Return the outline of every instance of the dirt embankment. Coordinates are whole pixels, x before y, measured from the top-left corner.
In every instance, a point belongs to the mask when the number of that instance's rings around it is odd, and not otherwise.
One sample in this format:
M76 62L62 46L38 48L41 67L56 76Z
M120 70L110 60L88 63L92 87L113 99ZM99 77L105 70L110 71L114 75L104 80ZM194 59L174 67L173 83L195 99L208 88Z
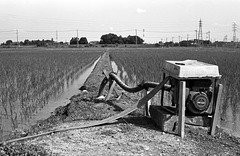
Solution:
M82 129L77 129L69 131L38 137L34 139L25 141L21 143L15 143L8 145L0 146L0 154L14 154L29 153L32 155L105 155L187 155L240 155L240 139L230 136L219 130L218 131L215 137L208 135L205 128L186 126L185 136L184 140L173 134L160 131L153 121L149 118L142 116L142 110L138 110L133 113L120 119L114 123ZM70 103L66 106L57 108L52 116L45 120L40 122L29 130L29 135L55 129L60 129L78 126L93 122L92 120L100 120L118 113L135 103L141 98L136 94L125 93L118 101L114 96L107 102L100 101L96 100L100 84L104 77L102 73L103 69L107 70L109 72L112 70L110 65L109 54L105 53L97 64L94 70L84 84L89 92L88 95L81 93L72 97ZM106 89L104 93L106 96Z

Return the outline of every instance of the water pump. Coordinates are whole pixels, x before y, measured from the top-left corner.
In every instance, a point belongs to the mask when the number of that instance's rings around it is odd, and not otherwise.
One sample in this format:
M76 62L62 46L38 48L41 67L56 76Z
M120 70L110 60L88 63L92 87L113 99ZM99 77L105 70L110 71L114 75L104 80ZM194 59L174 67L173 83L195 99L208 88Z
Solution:
M212 104L213 90L211 84L212 86L212 81L208 79L188 79L186 82L186 98L185 96L186 102L186 110L194 114L201 114L206 113L211 114L212 109ZM172 101L172 105L176 105L178 103L177 98L178 100L178 89L179 91L178 85L172 85L175 86L175 87L172 92L173 99Z
M178 107L179 99L179 85L180 81L186 81L185 94L186 103L185 101L186 112L195 115L201 115L203 114L210 115L213 113L214 103L214 92L217 80L221 77L218 70L218 66L205 63L194 60L187 60L183 61L166 61L164 68L164 74L167 74L173 77L170 79L169 84L171 86L172 102L172 106Z

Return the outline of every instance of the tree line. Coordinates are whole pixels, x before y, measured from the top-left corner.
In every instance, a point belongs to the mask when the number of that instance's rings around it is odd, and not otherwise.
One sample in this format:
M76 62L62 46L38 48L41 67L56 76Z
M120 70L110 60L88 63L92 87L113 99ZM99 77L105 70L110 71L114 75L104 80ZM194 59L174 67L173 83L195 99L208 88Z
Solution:
M69 45L67 44L74 45L80 44L85 45L90 45L103 44L104 47L107 44L143 44L144 40L138 36L133 36L129 35L126 37L119 36L113 33L109 33L101 36L100 41L96 41L88 42L88 39L85 37L77 38L79 37L72 37L69 42L70 43L64 42L57 42L53 40L53 38L50 40L31 40L25 39L24 41L16 42L11 41L13 40L8 40L4 43L0 44L3 46L19 46L17 45L24 46L33 46L44 47L54 45ZM207 46L230 47L239 47L239 45L235 45L234 43L230 42L222 42L216 41L212 43L211 41L207 40L202 40L200 41L195 39L193 40L183 40L179 42L175 42L171 41L163 43L164 42L160 41L154 45L157 47L188 47Z
M116 34L110 33L108 34L102 35L100 40L100 44L143 44L144 40L138 36L132 36L130 35L126 37L118 36Z
M18 46L16 45L26 46L30 46L34 45L40 47L42 47L50 45L54 45L56 43L53 39L49 40L43 40L45 39L41 40L30 40L26 39L23 41L18 42L20 43L16 42L11 41L13 40L8 40L4 43L0 44L2 45L6 45L8 46L13 45ZM63 44L63 42L60 42L58 43Z
M101 36L100 41L98 41L98 43L103 44L143 44L144 40L138 36L132 36L130 35L126 37L118 36L116 34L110 33L109 34L105 34ZM8 40L0 45L6 45L8 46L13 45L22 45L27 46L32 45L41 46L45 46L57 44L66 44L62 42L57 42L53 40L53 38L50 40L31 40L25 39L24 41L16 42L11 41L13 40ZM82 37L80 38L76 37L72 37L70 40L70 45L83 44L89 44L89 43L86 37Z
M126 37L118 36L116 34L110 33L109 34L105 34L101 36L100 41L99 43L102 44L143 44L144 40L138 36L132 36L130 35ZM75 44L88 44L88 41L86 37L81 37L80 39L76 37L73 37L70 41L70 45Z

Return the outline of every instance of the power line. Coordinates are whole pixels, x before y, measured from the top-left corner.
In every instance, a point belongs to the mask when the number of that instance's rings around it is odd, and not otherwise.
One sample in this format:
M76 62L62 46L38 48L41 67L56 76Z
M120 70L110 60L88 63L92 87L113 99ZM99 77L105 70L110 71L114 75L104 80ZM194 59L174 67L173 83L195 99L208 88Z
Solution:
M44 30L26 30L26 32L41 33L46 33L57 32L54 30L49 30L51 31L47 30L48 31ZM79 32L111 32L108 30L90 30L82 29L78 29ZM136 30L137 29L130 29L126 30L111 30L114 32L128 32L132 31L132 32ZM74 32L77 30L59 30L61 31L57 31L60 32Z
M158 33L181 33L192 32L195 30L191 30L179 31L151 31L145 30L145 32Z
M200 46L201 45L203 40L202 31L202 21L200 18L199 25L198 38L198 45Z
M202 21L200 18L199 25L199 31L197 30L187 30L189 29L182 30L178 28L178 30L174 31L166 31L161 27L162 30L152 29L154 30L148 29L125 29L113 30L115 29L109 30L110 29L101 30L101 28L98 29L100 30L82 29L77 29L77 38L78 36L79 31L81 35L91 34L91 33L97 36L95 37L89 37L89 35L87 35L89 39L90 38L98 38L100 37L96 37L101 33L118 33L122 35L126 34L135 35L142 35L144 40L145 39L152 39L157 38L159 39L168 37L169 40L172 36L172 42L174 37L176 42L177 38L178 38L179 42L182 40L182 36L184 36L188 34L192 36L193 38L195 31L196 33L196 41L202 40L202 34L200 30L202 31ZM76 36L76 29L57 30L31 30L27 30L21 29L16 31L16 29L14 30L0 30L0 34L1 34L0 38L7 38L16 39L16 34L17 32L17 40L20 40L26 38L34 38L32 37L39 38L44 38L47 36L51 36L51 37L56 39L56 41ZM237 32L237 25L234 21L233 25L233 29L235 41L237 40L236 34ZM206 32L205 32L209 40L210 40L210 31ZM211 31L214 37L214 34L218 33L218 31ZM232 31L230 30L228 31L219 31L219 33L228 32ZM139 42L136 37L136 43ZM24 37L24 36L28 36L29 37Z
M0 33L4 33L15 32L15 30L2 30L4 31L0 31Z
M233 22L233 42L236 42L237 40L236 31L237 33L237 26L236 22Z
M38 30L40 31L32 30L26 30L26 32L37 33L55 33L56 31L57 30L50 31Z

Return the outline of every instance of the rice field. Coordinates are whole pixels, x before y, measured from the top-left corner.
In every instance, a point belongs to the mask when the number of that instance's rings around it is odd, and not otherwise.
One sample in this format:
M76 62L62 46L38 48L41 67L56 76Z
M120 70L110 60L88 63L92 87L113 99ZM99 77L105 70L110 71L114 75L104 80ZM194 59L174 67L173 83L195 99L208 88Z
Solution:
M80 70L97 59L102 53L97 50L87 50L83 51L71 49L0 49L0 120L0 139L4 131L4 127L9 126L13 129L17 128L19 124L23 124L27 120L35 113L45 106L50 98L58 94L64 88L65 82L68 82L73 79L74 75ZM10 123L4 123L3 119L8 121Z
M97 59L102 53L102 49L60 49L23 49L0 49L0 139L6 125L3 121L8 119L11 129L17 128L19 124L22 124L45 106L48 102L49 98L58 94L64 88L65 82L71 81L76 73L90 63ZM221 126L228 128L235 132L240 131L240 102L239 104L240 83L239 79L240 75L240 69L239 65L240 55L240 50L213 48L197 48L145 48L110 48L110 57L117 65L121 72L121 77L125 77L127 83L132 84L137 84L143 81L149 81L162 82L162 69L164 60L176 60L195 59L204 62L218 65L222 76L221 82L224 87L221 109ZM159 102L157 100L153 102Z
M110 58L114 61L122 72L120 73L127 73L128 82L131 84L137 84L143 81L149 81L162 82L162 70L163 64L165 60L180 60L192 59L212 64L218 65L222 77L220 81L223 84L224 88L222 99L221 112L221 126L230 129L234 133L239 133L236 135L240 135L239 131L240 131L240 90L240 49L231 49L209 48L174 48L136 49L122 49L112 49L110 54ZM122 78L127 76L126 76L121 75Z

